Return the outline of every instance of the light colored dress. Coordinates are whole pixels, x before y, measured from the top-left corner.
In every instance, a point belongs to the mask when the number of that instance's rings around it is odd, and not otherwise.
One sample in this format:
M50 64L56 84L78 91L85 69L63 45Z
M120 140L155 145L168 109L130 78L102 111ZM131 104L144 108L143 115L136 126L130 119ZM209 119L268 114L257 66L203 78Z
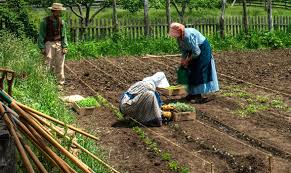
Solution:
M146 125L150 125L155 124L155 126L161 126L162 124L162 112L160 108L159 102L155 93L155 83L152 81L152 82L149 80L145 81L141 81L137 82L130 87L123 95L120 102L120 111L126 115L124 116L128 116L131 117L140 122Z

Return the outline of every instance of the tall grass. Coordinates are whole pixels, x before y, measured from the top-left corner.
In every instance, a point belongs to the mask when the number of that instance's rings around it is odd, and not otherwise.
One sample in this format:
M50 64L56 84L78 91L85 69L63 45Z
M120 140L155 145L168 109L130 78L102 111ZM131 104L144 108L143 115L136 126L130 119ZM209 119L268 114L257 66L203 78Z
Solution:
M13 90L14 99L34 108L39 111L43 112L69 124L75 121L75 118L65 106L63 102L59 98L60 94L57 89L54 75L48 73L42 65L42 58L36 45L32 43L29 39L20 39L9 33L0 31L0 67L4 67L15 71L17 75ZM102 153L94 141L86 139L79 135L77 141L83 146L92 152L99 156ZM104 167L87 155L82 153L80 157L87 165L92 167L95 172L103 173L107 172ZM59 172L49 166L47 160L42 160L44 164L50 172ZM20 170L25 170L20 161L18 172L23 172ZM44 159L43 155L38 155L38 157ZM35 148L35 153L39 153Z
M93 41L73 43L69 45L69 52L67 56L68 59L78 59L84 57L90 57L111 56L115 57L116 56L139 56L149 54L171 54L175 53L179 51L177 45L176 41L170 38L161 38L157 39L151 38L146 38L134 40L123 38L117 41L109 38L104 40L98 41Z

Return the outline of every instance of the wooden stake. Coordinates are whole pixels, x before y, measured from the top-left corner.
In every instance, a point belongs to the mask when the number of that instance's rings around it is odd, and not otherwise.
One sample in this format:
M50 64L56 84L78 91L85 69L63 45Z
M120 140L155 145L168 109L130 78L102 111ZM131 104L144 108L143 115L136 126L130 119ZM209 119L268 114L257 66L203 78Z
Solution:
M99 162L111 170L112 171L110 172L119 173L118 171L113 168L109 165L99 158L83 147L81 145L74 141L72 141L72 142L76 147L80 149L84 152L86 153ZM39 117L40 116L35 116L36 119L42 123L49 127L60 135L68 139L69 140L71 139L67 136L63 134L56 128L55 128L53 124L50 124L44 120Z
M27 156L22 144L21 143L18 137L14 128L13 124L9 118L2 104L2 102L0 102L1 103L0 108L0 113L1 113L6 124L8 128L11 135L15 141L16 146L23 160L24 165L28 173L34 173L33 167L32 166Z
M46 169L45 169L43 165L39 160L36 155L35 155L31 149L24 141L21 135L19 134L21 133L17 133L17 135L25 149L28 153L34 162L36 166L41 173L48 173Z
M268 159L269 163L269 173L272 173L272 155L269 155Z
M210 163L211 167L211 173L214 173L213 163L212 162Z
M31 119L29 114L23 110L18 106L16 101L12 100L11 105L10 103L11 108L12 108L21 116L43 137L57 148L65 155L74 163L83 171L86 173L90 173L93 172L89 167L80 160L77 158L63 147L53 138L40 127L36 122Z
M34 113L40 116L52 121L61 125L64 126L68 127L70 129L82 134L95 140L98 140L98 138L94 136L83 131L82 130L70 125L67 125L63 122L52 117L40 112L33 109L29 107L18 102L16 102L17 105L23 109L28 112ZM33 113L32 115L35 117L35 116Z
M41 137L39 138L36 137L38 136L34 136L24 124L18 120L14 121L16 122L20 130L26 135L27 135L28 139L30 139L35 145L36 146L47 156L50 156L47 158L53 158L51 159L56 166L60 168L63 172L67 173L71 173L72 172L70 168L67 164L66 162L65 162L49 148L45 143Z

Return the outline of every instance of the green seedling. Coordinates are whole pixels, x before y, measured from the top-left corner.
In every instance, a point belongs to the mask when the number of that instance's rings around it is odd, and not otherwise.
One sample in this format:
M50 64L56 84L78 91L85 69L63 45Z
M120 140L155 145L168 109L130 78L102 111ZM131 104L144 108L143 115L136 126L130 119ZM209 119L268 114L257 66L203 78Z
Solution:
M277 109L281 109L282 110L287 109L288 106L285 104L284 103L282 100L272 100L270 104L270 106Z
M169 169L173 171L178 171L179 168L178 163L177 161L170 161L168 165Z
M88 97L86 98L81 100L77 102L78 106L83 107L100 107L100 105L94 97Z
M268 97L261 96L257 96L256 99L257 102L263 103L267 103L269 99L268 98Z
M170 161L171 159L171 154L167 152L163 152L165 153L162 153L161 157L163 161Z
M170 105L174 107L175 107L175 109L179 112L194 112L195 110L192 106L185 103L182 103L179 102L175 103L171 103Z
M248 93L243 91L241 91L237 93L237 95L238 97L248 99L246 98L251 98L251 94Z
M186 167L182 167L180 171L178 172L183 173L189 173L190 172L189 168Z

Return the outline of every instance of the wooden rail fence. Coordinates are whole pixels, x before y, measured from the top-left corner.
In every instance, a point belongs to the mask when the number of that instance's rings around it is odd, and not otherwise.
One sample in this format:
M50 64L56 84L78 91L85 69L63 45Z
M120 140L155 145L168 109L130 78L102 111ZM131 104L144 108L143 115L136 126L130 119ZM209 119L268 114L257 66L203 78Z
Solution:
M112 19L96 19L92 22L87 27L78 20L76 19L69 19L67 23L68 34L70 40L75 42L83 40L85 41L90 40L98 40L110 37L112 37L114 33ZM187 27L193 27L199 30L203 35L209 36L219 34L220 30L219 23L219 17L199 17L195 18L189 18L185 20ZM125 37L132 39L138 39L144 37L144 19L119 19L118 24L119 29ZM243 31L243 22L241 16L226 16L225 19L225 23L224 28L227 35L235 36ZM166 18L156 19L150 21L150 37L157 38L166 37L168 32L168 28ZM248 17L249 29L251 31L264 31L268 30L267 16L252 16ZM291 28L291 16L273 16L274 29L279 31L290 32ZM0 19L0 29L6 28L4 19L2 19ZM173 21L178 21L178 19L173 19Z
M92 40L101 39L113 36L113 28L112 19L97 19L86 27L77 20L69 20L68 29L69 27L70 37L72 41L87 40ZM207 36L219 34L220 30L219 23L219 17L199 17L195 18L189 18L185 20L187 27L193 27L199 30L203 34ZM119 30L128 38L132 39L136 39L144 37L144 19L119 19L118 24ZM228 17L225 17L225 34L235 36L243 31L243 22L241 16L232 16ZM157 38L163 37L167 36L168 28L167 23L165 18L163 19L155 19L150 21L150 37ZM248 18L249 28L250 31L264 31L268 30L268 24L266 16L253 16ZM291 16L273 16L274 29L286 32L291 29ZM178 21L177 19L172 21Z

